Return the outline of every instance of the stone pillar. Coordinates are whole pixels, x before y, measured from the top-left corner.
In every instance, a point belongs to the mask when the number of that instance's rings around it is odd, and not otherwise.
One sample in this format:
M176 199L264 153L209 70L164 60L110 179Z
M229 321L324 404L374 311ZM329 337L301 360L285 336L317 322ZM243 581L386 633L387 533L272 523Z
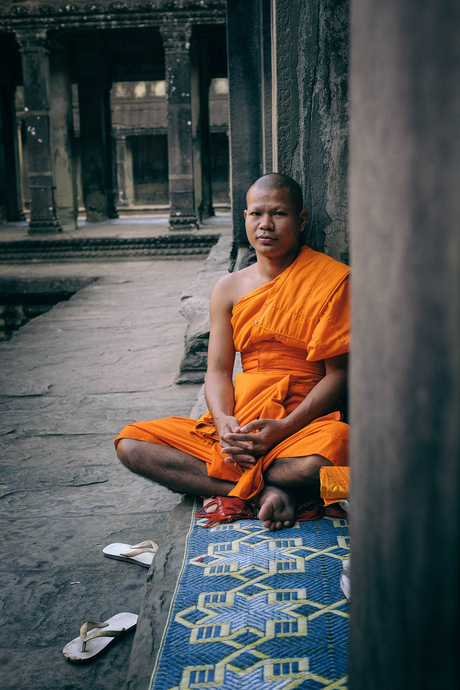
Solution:
M263 140L262 117L260 0L227 0L227 32L229 95L231 182L231 197L235 246L248 246L244 221L244 210L246 206L245 194L248 188L263 172Z
M353 0L351 16L351 114L350 223L353 264L353 340L351 380L351 513L352 587L349 677L349 690L458 689L460 673L460 389L460 88L460 7L457 0Z
M30 194L30 214L29 233L54 233L62 230L57 214L55 200L55 189L50 125L49 80L49 53L46 47L47 39L46 32L28 33L16 33L22 57L22 65L24 88L24 96L26 115L25 120L27 135L27 151Z
M118 207L128 207L134 204L133 176L132 165L132 158L131 151L127 148L126 135L117 132L115 137L116 147L117 183L118 194L117 201Z
M214 215L214 210L212 204L211 150L209 116L209 88L211 85L211 79L209 71L209 58L208 47L206 39L201 37L196 46L196 73L198 92L198 135L200 155L200 162L199 169L196 174L199 174L201 198L199 213L201 219L208 218Z
M69 60L67 50L60 44L55 41L51 46L50 59L50 97L52 105L51 115L52 148L53 154L56 188L55 196L60 221L64 230L75 230L77 226L78 208L75 151L73 126L72 97Z
M0 67L0 221L18 221L23 219L21 200L19 159L18 152L17 130L14 99L15 88L10 75L6 69Z
M189 230L197 227L194 188L192 130L191 77L190 42L191 36L191 25L166 24L161 29L164 44L167 98L168 153L170 212L170 230Z
M80 117L80 143L83 199L88 222L98 222L116 217L112 171L110 96L110 83L107 78L100 43L81 40L79 44L78 84Z

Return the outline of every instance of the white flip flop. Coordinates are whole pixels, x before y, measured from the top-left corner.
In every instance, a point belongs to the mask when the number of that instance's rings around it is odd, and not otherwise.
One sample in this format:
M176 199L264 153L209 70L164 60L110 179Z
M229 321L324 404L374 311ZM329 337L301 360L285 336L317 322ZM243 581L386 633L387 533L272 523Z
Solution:
M124 543L114 543L110 544L103 549L104 556L123 561L136 563L141 566L149 568L158 549L158 545L149 539L138 544L132 545Z
M71 641L64 647L63 652L66 658L73 663L85 663L95 659L107 651L110 646L114 644L117 639L133 631L137 626L138 615L130 613L124 612L116 615L104 622L90 621L82 625L80 632L80 636Z

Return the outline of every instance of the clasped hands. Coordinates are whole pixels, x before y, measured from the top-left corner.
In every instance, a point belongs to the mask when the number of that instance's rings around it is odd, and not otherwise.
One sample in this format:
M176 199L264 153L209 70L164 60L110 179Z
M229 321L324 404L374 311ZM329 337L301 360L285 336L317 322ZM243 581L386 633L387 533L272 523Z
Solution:
M226 456L225 461L239 466L244 470L252 468L256 463L258 458L264 455L287 436L284 430L283 420L263 419L255 420L241 427L236 417L225 417L222 421L218 431L220 444L222 448L222 454Z

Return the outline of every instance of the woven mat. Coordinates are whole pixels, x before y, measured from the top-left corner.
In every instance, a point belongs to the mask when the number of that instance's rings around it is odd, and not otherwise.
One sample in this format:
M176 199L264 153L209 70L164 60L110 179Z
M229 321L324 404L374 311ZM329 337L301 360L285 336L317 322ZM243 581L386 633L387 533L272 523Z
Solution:
M149 690L184 690L188 688L222 688L226 690L304 689L346 690L346 669L348 626L348 605L339 585L343 559L348 557L348 526L345 520L326 518L314 522L296 523L293 528L274 533L264 529L260 520L246 520L209 529L201 529L206 520L193 518L187 540L186 552Z

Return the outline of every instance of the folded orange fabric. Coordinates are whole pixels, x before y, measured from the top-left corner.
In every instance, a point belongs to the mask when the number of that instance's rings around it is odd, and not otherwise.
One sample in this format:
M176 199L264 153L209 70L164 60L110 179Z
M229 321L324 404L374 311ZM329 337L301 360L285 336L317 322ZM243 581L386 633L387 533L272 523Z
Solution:
M326 506L341 500L347 499L349 492L349 472L350 468L347 466L322 466L320 470L321 496Z

